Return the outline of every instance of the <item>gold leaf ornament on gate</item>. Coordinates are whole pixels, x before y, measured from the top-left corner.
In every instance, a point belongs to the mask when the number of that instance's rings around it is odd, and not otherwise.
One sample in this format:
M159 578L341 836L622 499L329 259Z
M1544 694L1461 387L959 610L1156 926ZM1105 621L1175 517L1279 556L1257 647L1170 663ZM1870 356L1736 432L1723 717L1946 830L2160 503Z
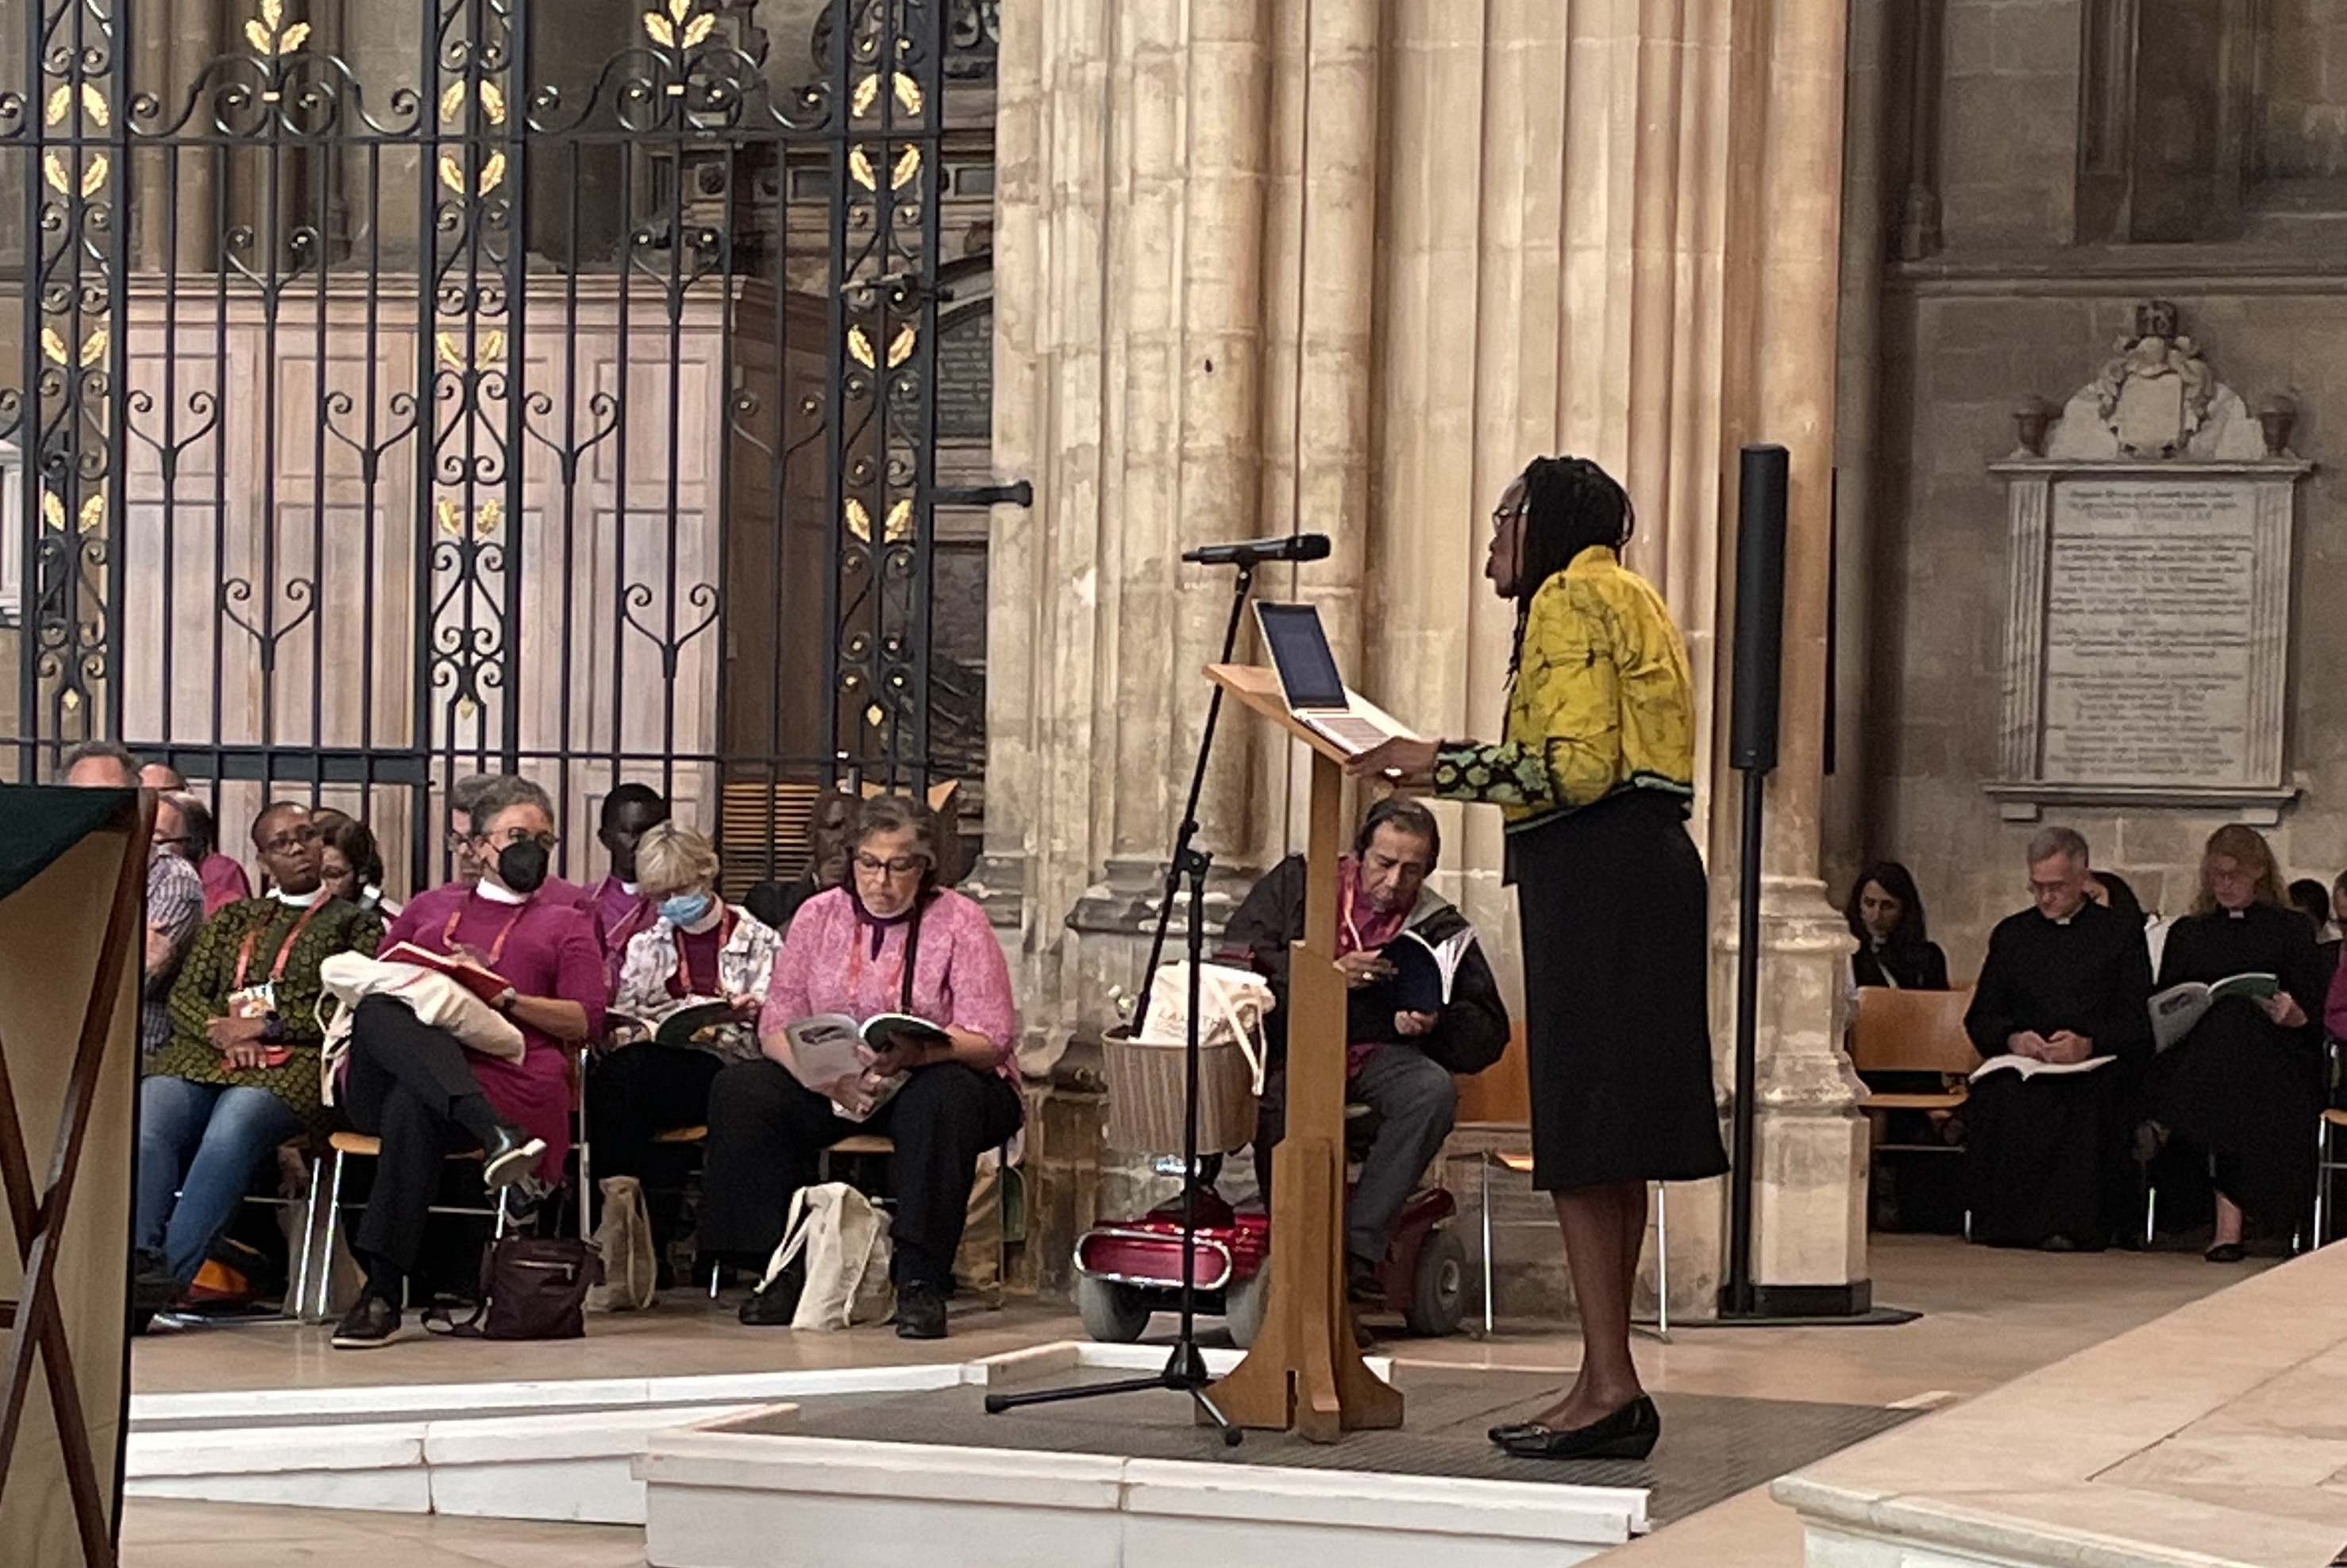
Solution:
M875 368L876 364L873 343L869 335L861 325L850 327L846 343L850 355L858 364L867 369Z
M261 0L258 17L247 19L243 29L245 37L256 54L273 57L291 54L300 49L311 33L311 24L300 21L285 23L283 0Z
M503 126L506 118L507 103L502 89L493 81L483 80L478 86L478 97L485 119L492 126ZM443 124L453 124L458 119L469 97L466 81L456 81L445 89L438 103L439 117ZM461 190L461 180L455 183Z
M910 539L912 533L913 502L909 497L901 497L890 507L884 527L884 539L889 543L897 543Z
M63 531L66 526L66 507L62 499L55 491L46 490L42 494L40 511L44 524L52 530Z
M870 73L859 79L851 94L851 113L856 118L869 114L876 105L883 90L888 91L907 114L921 114L924 97L917 81L908 74L892 71Z
M45 357L56 364L63 365L68 363L68 354L66 341L62 333L54 327L45 326L40 333L40 342Z
M901 365L912 354L917 343L917 334L914 327L908 324L900 327L891 341L888 348L887 365L892 370Z
M868 509L861 500L850 497L845 501L843 512L845 523L851 536L862 542L868 543L871 538L871 517Z
M85 501L80 510L78 521L79 530L84 535L95 533L102 524L105 516L106 501L103 493L93 493Z
M666 47L691 49L705 42L715 29L716 16L713 12L693 15L693 0L670 0L664 11L656 9L644 13L642 20L646 34L655 42Z
M79 364L84 369L97 364L105 356L110 341L107 328L100 327L93 331L82 345L79 355Z

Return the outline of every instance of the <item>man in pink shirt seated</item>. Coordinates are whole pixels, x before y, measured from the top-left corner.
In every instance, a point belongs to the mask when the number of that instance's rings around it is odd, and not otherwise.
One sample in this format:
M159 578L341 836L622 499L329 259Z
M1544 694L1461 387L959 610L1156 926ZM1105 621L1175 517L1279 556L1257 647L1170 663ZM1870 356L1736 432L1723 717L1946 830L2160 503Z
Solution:
M629 780L617 784L600 804L598 840L610 856L610 874L585 894L584 905L593 920L599 942L605 955L608 991L616 993L620 968L630 939L653 926L659 914L655 902L644 897L638 885L636 860L638 842L650 827L671 819L671 805L657 791L643 784Z
M407 1007L387 997L369 998L355 1011L342 1102L355 1126L382 1139L374 1185L353 1241L367 1283L333 1335L337 1349L385 1344L398 1334L405 1284L417 1258L427 1211L446 1154L479 1149L485 1181L493 1191L519 1181L533 1167L558 1176L569 1150L572 1053L604 1028L605 993L601 956L587 913L550 894L548 868L557 843L551 801L538 785L508 776L472 793L465 844L482 871L476 886L455 882L410 901L384 936L385 951L402 942L467 958L508 981L491 1004L518 1026L527 1048L519 1062L468 1052L452 1034L423 1025Z
M147 764L139 771L140 786L159 792L153 837L154 846L180 856L197 868L204 889L206 918L230 905L252 897L247 872L239 861L219 850L216 822L209 805L188 790L184 776L163 764Z

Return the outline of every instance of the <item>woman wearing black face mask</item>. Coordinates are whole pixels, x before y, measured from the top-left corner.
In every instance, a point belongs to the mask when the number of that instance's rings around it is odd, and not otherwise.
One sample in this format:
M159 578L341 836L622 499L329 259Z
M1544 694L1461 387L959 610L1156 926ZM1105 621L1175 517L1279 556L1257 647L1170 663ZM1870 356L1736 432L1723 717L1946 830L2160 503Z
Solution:
M402 942L468 958L508 981L494 1004L521 1030L527 1050L518 1063L468 1052L448 1033L422 1025L408 1008L387 998L369 998L356 1012L342 1102L358 1129L379 1135L383 1145L373 1192L354 1241L368 1283L333 1336L336 1348L365 1348L387 1342L398 1330L405 1282L419 1252L425 1214L446 1153L482 1149L485 1179L493 1189L510 1186L537 1168L557 1176L568 1150L571 1052L602 1030L605 1002L603 959L589 917L573 903L546 888L555 837L550 803L536 784L502 779L473 807L471 847L485 867L479 884L436 888L410 902L384 937L385 950Z

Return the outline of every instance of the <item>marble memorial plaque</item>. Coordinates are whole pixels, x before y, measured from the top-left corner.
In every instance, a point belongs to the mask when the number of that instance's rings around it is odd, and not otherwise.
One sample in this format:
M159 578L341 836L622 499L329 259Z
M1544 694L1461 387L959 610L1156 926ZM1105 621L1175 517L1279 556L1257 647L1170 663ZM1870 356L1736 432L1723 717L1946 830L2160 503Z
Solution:
M2253 680L2252 610L2256 589L2257 504L2253 484L2143 478L2069 481L2054 487L2047 567L2041 776L2050 782L2209 784L2245 783L2250 769Z

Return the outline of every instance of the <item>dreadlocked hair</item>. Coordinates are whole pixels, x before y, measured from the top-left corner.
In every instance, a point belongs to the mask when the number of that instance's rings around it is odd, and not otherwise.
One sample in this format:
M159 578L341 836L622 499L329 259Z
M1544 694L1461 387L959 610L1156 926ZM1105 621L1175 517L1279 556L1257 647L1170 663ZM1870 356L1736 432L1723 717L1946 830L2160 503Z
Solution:
M1516 590L1516 623L1509 666L1509 683L1514 685L1532 600L1542 587L1587 548L1601 547L1619 552L1635 529L1635 514L1628 494L1600 465L1587 458L1561 456L1533 458L1523 472L1525 507L1521 531L1521 564Z

